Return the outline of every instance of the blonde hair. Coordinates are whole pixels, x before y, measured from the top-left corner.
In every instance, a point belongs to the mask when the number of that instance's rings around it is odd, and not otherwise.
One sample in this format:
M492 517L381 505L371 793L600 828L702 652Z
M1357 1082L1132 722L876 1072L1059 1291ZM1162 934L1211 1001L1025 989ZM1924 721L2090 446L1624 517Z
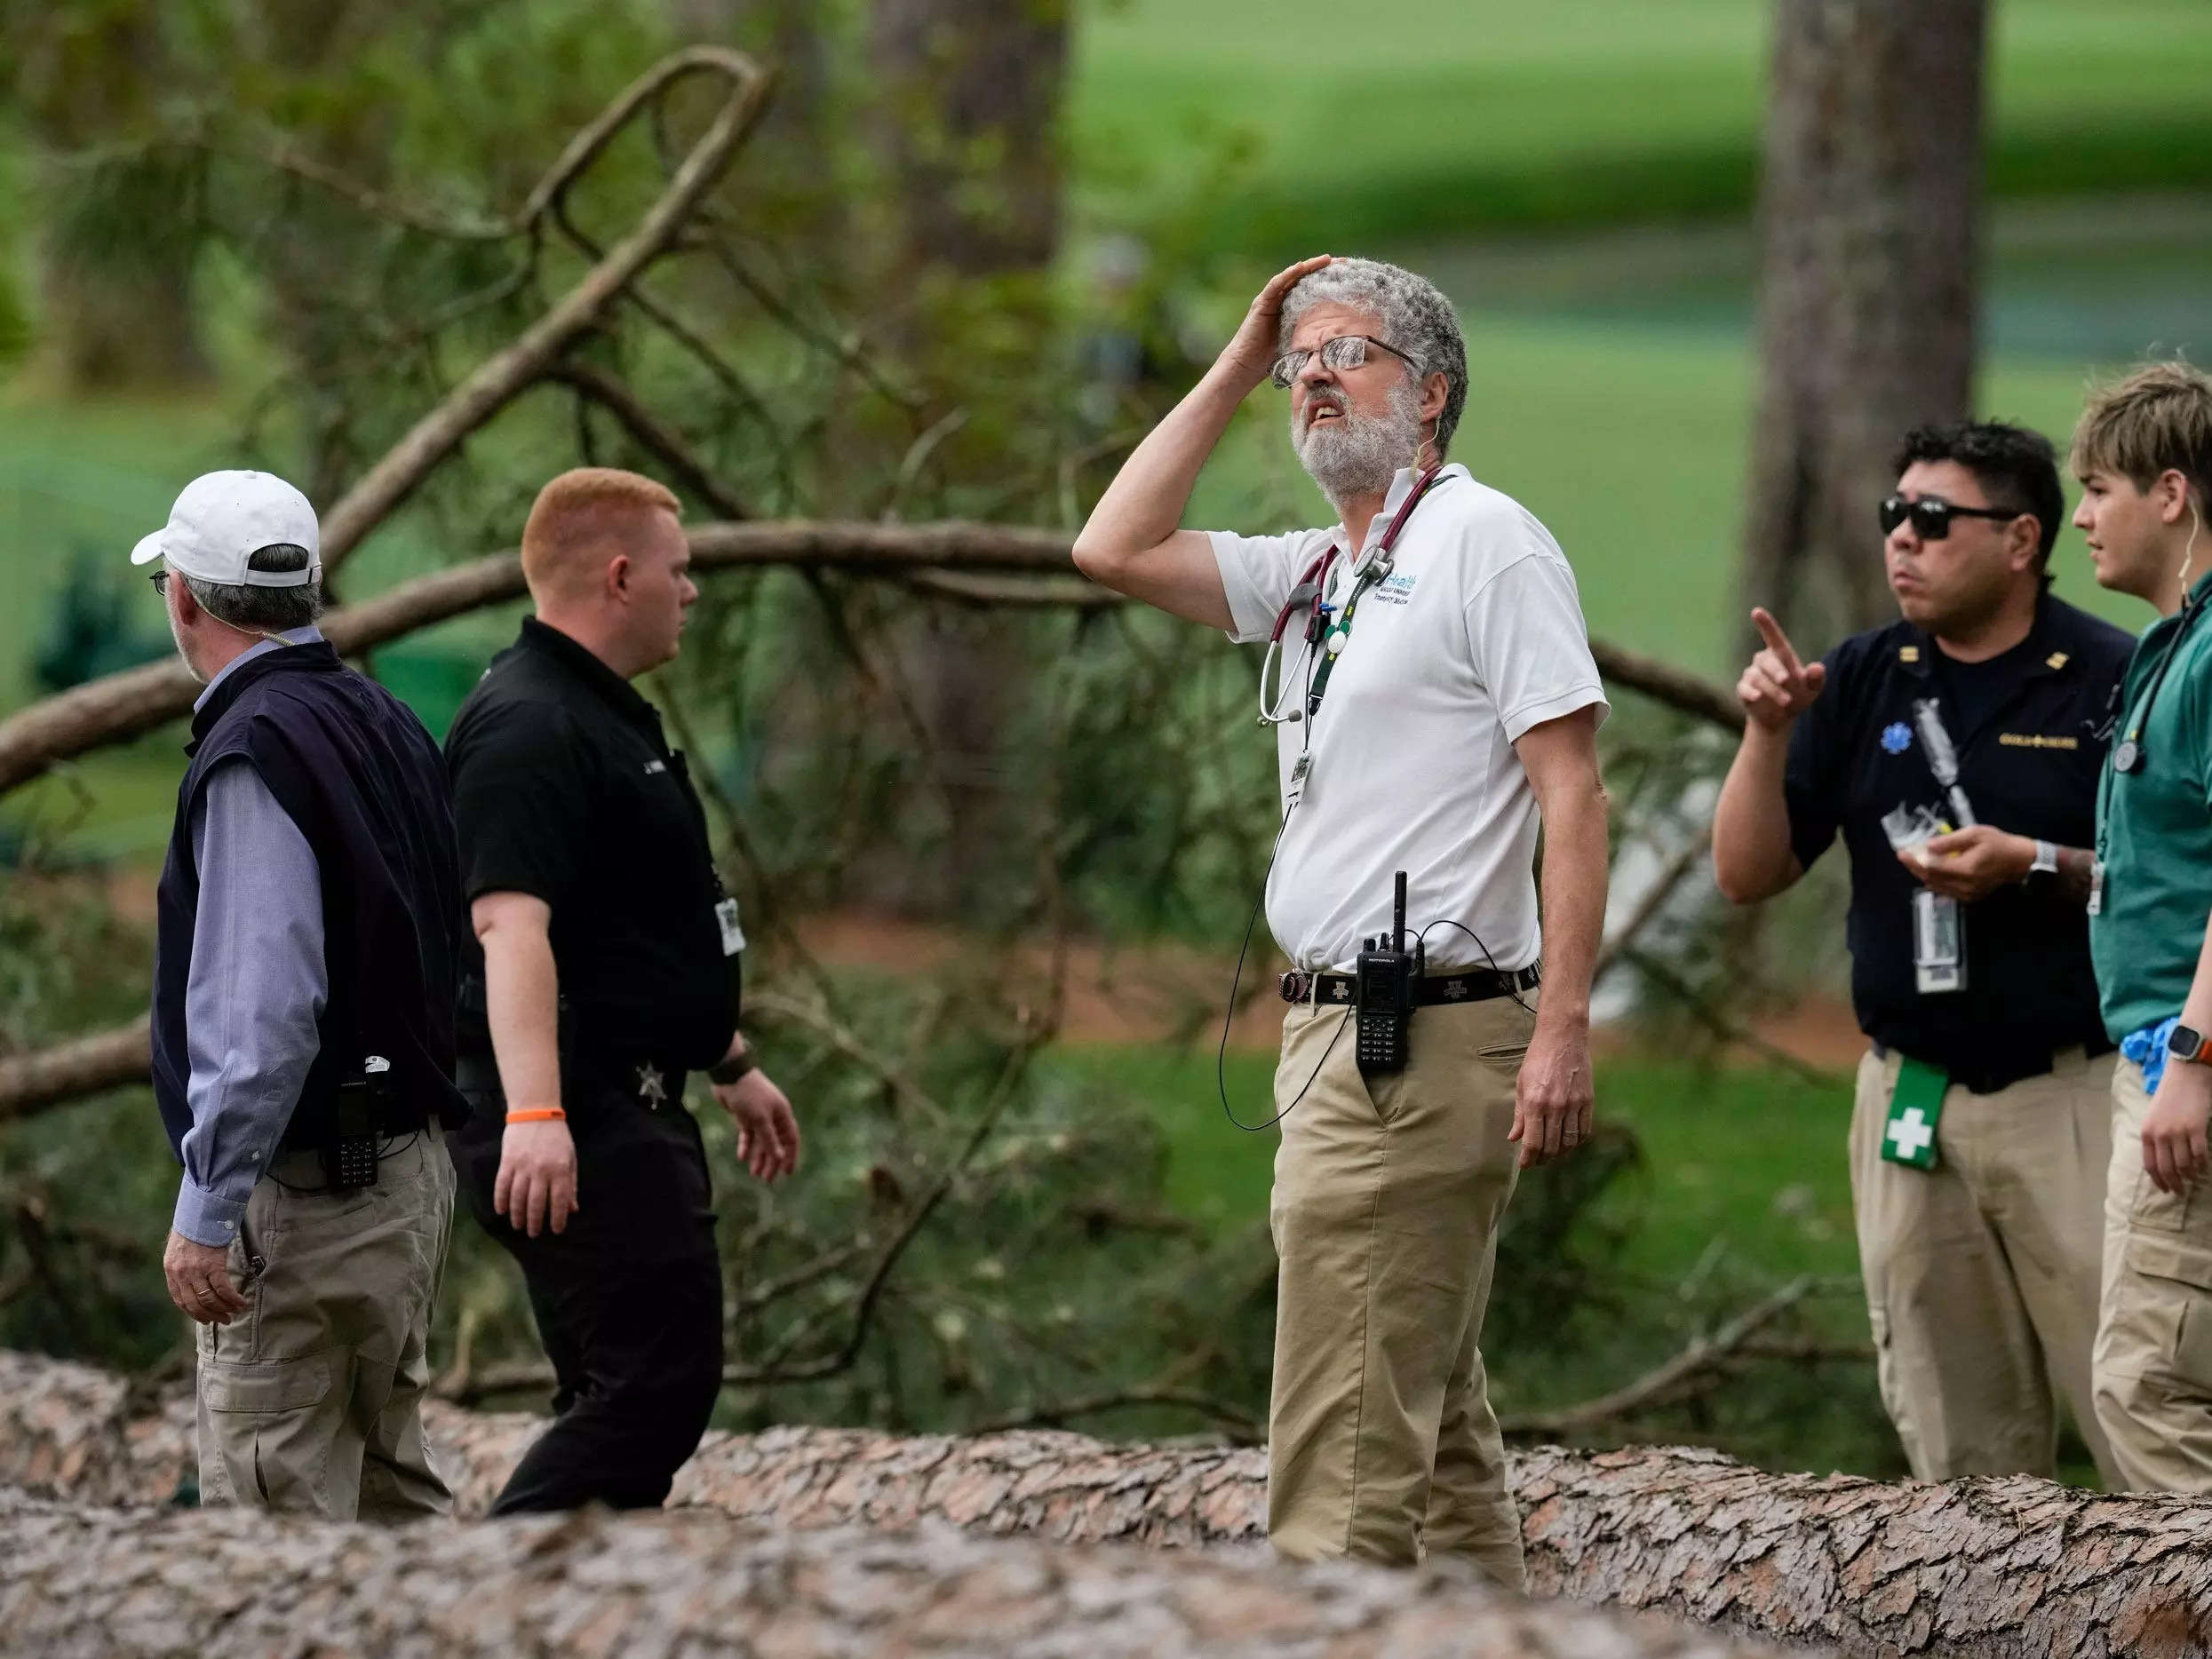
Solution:
M663 509L680 517L680 504L673 493L653 479L619 469L588 467L569 470L550 480L538 493L524 527L520 554L525 579L534 595L577 590L593 580L621 547L610 545L629 524Z
M2200 505L2212 496L2212 377L2181 360L2146 364L2120 381L2092 393L2074 434L2069 463L2078 477L2101 471L2126 477L2144 491L2166 470L2180 471Z

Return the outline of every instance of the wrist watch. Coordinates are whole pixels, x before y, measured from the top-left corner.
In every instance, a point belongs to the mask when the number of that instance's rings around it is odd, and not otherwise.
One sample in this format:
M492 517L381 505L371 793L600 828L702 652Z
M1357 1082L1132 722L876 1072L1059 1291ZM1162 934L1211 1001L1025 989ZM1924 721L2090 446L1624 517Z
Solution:
M2038 839L2033 844L2033 856L2029 874L2041 873L2054 875L2058 872L2058 848L2051 841Z
M759 1068L759 1060L748 1047L737 1055L727 1058L708 1069L707 1076L713 1084L723 1086L734 1084Z
M2212 1065L2212 1041L2195 1029L2185 1025L2176 1025L2168 1036L2166 1044L2169 1059L2174 1061Z

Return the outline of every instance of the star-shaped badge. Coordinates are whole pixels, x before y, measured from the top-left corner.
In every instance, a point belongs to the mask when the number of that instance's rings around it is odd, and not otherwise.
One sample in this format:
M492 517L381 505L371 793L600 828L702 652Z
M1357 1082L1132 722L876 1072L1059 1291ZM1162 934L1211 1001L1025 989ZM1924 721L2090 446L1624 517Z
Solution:
M637 1067L639 1097L649 1107L656 1109L666 1101L667 1097L663 1073L649 1061Z

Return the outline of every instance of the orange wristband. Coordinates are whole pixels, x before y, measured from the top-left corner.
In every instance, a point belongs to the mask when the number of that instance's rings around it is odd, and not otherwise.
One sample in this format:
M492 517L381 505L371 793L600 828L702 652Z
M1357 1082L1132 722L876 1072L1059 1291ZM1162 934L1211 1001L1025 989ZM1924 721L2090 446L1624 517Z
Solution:
M565 1120L565 1109L556 1106L513 1109L506 1113L505 1122L510 1124L513 1123Z

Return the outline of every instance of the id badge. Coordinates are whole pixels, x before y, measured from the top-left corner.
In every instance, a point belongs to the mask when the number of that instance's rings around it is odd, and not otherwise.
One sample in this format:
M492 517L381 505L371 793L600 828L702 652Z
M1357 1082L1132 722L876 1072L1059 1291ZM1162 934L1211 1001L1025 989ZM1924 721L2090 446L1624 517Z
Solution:
M713 907L720 935L722 953L726 957L738 954L745 948L745 939L739 923L738 903L735 898L724 898Z
M1285 794L1285 815L1295 809L1301 801L1312 768L1312 754L1302 751L1293 765L1289 786Z
M1914 955L1917 989L1922 994L1948 993L1964 988L1963 919L1957 901L1921 887L1913 894Z
M2091 917L2101 914L2105 884L2105 865L2100 857L2093 860L2086 912Z
M1902 1057L1883 1131L1880 1155L1886 1161L1922 1171L1930 1171L1937 1167L1937 1133L1949 1079L1945 1071L1908 1057Z

